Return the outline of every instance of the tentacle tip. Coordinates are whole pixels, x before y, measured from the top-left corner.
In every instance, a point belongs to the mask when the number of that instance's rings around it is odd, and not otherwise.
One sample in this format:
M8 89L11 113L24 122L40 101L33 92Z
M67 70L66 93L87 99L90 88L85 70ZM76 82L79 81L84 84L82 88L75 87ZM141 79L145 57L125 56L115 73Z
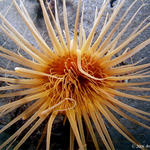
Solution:
M20 67L15 67L15 71L19 71L20 69Z

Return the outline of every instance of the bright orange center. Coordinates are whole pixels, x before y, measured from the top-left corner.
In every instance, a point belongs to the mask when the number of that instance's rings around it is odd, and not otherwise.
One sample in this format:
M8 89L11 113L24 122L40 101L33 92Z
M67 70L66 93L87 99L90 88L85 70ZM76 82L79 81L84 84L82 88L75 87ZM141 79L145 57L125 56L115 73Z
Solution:
M77 56L75 55L72 56L68 54L67 55L60 57L56 58L49 66L50 66L50 73L57 75L65 75L69 73L71 73L75 76L79 78L83 78L85 77L86 79L85 75L84 75L79 71L77 63ZM81 62L82 68L85 71L89 74L97 78L102 78L104 77L103 72L103 70L100 65L99 61L95 59L90 56L86 55L85 54L82 58Z

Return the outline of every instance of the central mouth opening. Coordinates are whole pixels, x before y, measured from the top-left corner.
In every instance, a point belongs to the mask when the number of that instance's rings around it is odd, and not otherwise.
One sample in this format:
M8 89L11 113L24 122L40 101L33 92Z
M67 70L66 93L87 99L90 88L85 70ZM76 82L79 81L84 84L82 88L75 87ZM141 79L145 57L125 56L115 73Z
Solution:
M74 54L74 55L67 54L63 56L59 56L52 61L50 65L49 63L49 68L50 72L48 73L58 76L68 76L73 79L77 80L82 83L87 80L91 81L95 79L93 79L87 76L87 75L80 71L79 67L78 66L77 55ZM91 76L101 79L104 78L104 71L100 65L100 63L99 59L93 58L90 55L84 54L81 59L81 64L82 70ZM98 83L101 81L93 81Z
M103 88L105 80L102 80L106 77L107 73L105 69L101 67L101 63L100 59L87 54L82 54L82 57L79 59L78 55L72 54L64 54L66 55L54 57L52 61L51 59L48 66L46 70L46 73L48 73L53 76L60 77L59 79L55 78L45 78L45 84L46 90L49 90L49 96L47 97L53 97L53 100L48 101L52 106L56 104L60 104L59 109L62 110L61 108L65 109L72 108L74 105L74 101L73 103L70 99L72 99L76 102L76 105L81 105L81 107L85 105L85 101L83 97L87 94L90 98L94 97L93 93L97 95L97 87L99 87ZM60 103L66 99L67 97L69 100L65 101L65 103ZM99 80L96 79L101 79ZM56 89L54 90L51 89Z

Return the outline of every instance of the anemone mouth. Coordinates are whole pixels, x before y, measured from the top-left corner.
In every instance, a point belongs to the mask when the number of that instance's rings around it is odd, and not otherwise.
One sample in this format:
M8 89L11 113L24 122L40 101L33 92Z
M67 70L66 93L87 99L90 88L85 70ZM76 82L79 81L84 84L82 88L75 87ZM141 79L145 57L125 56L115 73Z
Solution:
M53 97L53 99L48 103L50 103L50 107L44 112L44 114L49 111L53 109L55 111L57 111L64 114L67 110L73 109L76 107L81 107L86 105L85 97L89 97L92 99L94 99L92 92L96 94L96 87L103 88L105 84L104 80L107 74L107 70L106 72L101 66L101 63L99 59L88 54L83 54L82 57L80 64L81 62L81 67L84 72L84 73L81 72L78 66L78 58L77 54L67 53L65 53L65 55L56 57L50 62L46 71L45 72L55 76L61 76L61 79L55 79L51 80L48 76L44 82L46 88L49 92L48 97ZM94 80L96 79L94 78L98 79L100 80Z
M79 66L77 59L78 59L76 54L72 54L68 53L63 56L60 56L54 59L48 66L49 66L46 71L47 72L49 71L50 74L54 74L59 76L65 76L63 77L70 75L73 79L78 80L83 83L84 81L89 79L90 81L90 78L81 72L78 66ZM81 66L82 70L88 74L96 78L102 79L105 78L107 73L104 72L104 68L101 66L99 58L92 57L92 55L84 54L83 55L81 59Z

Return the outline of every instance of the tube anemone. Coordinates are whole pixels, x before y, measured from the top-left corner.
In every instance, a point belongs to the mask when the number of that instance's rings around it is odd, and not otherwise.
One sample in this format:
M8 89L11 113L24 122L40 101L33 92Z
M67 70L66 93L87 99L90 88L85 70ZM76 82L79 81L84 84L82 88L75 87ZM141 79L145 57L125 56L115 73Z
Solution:
M136 145L139 143L118 119L113 112L145 128L150 129L148 125L142 123L124 112L125 111L135 116L143 119L149 121L150 113L133 107L121 101L119 97L123 97L138 101L150 101L149 96L139 96L130 94L125 91L150 91L150 88L141 87L141 86L150 84L150 82L135 82L132 79L139 79L150 78L149 69L150 63L144 64L134 63L122 66L118 65L122 62L133 56L140 51L150 43L150 38L139 44L133 49L128 48L123 52L121 51L147 28L150 26L150 22L146 24L148 17L132 32L126 40L119 44L118 41L126 31L143 5L139 8L120 32L114 37L115 33L126 16L138 0L133 1L129 8L125 12L124 14L112 29L111 26L123 5L126 0L122 0L114 10L110 17L107 15L103 26L97 39L93 42L94 36L99 23L105 13L109 0L104 2L98 14L96 9L94 24L88 36L86 38L83 22L84 6L82 10L81 21L80 14L81 0L79 0L76 14L76 18L74 27L73 40L70 36L67 17L67 12L65 0L63 0L64 36L60 27L56 4L55 7L55 18L50 8L49 11L52 17L55 28L54 30L47 11L43 2L43 0L39 0L42 10L48 34L52 44L53 48L50 48L38 31L24 6L21 0L20 5L14 0L12 1L37 43L40 50L37 49L26 39L6 20L4 16L0 14L0 17L3 23L0 27L19 47L32 57L34 61L16 53L14 53L4 47L0 47L0 56L20 64L25 67L17 67L13 70L9 70L4 68L0 68L1 74L7 74L14 75L21 78L5 77L0 77L0 81L8 83L8 85L1 87L0 91L17 90L8 94L1 94L0 98L24 95L22 98L4 105L0 107L0 116L2 117L16 109L28 103L33 102L25 110L1 129L0 134L22 119L26 122L11 136L1 144L0 149L12 144L21 134L25 129L30 127L29 130L15 146L13 150L18 150L21 146L38 127L42 124L44 120L48 120L46 127L48 133L43 132L42 137L46 136L46 150L50 149L51 132L53 123L57 115L64 115L69 121L71 130L70 135L70 150L74 150L74 139L76 139L79 149L82 150L87 150L85 131L83 124L84 121L87 130L91 136L96 150L99 150L99 145L94 131L93 122L101 139L107 150L114 150L115 148L105 122L104 118L121 134L132 143ZM79 35L78 34L78 26L80 25ZM124 82L130 79L130 82ZM119 53L119 57L115 55ZM111 31L107 34L110 29Z

